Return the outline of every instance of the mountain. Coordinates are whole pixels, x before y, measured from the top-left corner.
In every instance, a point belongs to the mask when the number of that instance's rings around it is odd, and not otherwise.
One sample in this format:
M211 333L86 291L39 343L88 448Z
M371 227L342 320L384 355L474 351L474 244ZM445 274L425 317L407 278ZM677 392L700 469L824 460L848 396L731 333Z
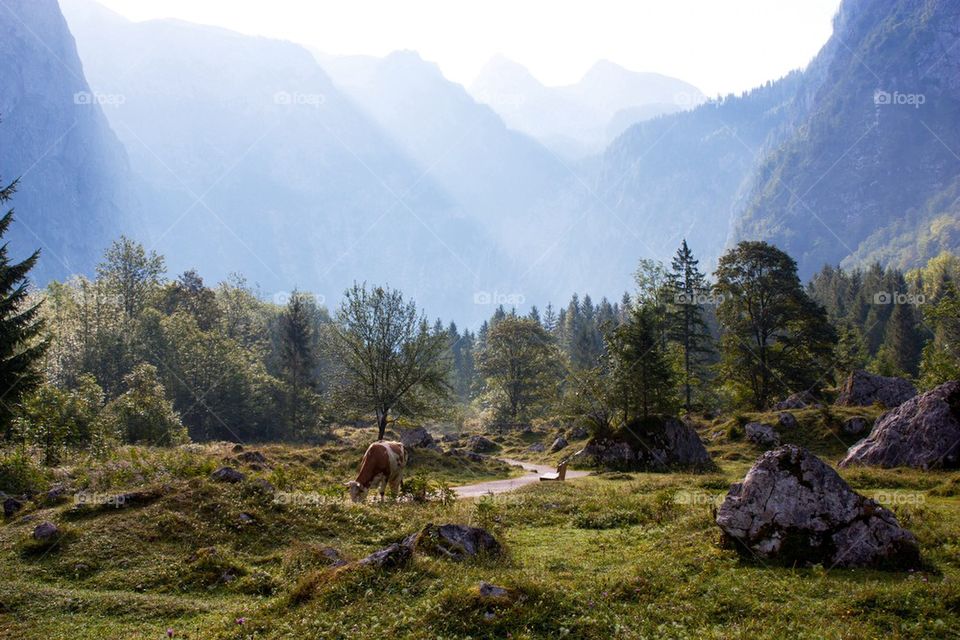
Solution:
M510 251L524 251L526 245L516 232L518 220L547 224L546 220L532 221L542 200L570 179L570 169L552 152L530 137L507 128L503 121L489 106L478 103L462 86L446 79L437 65L423 60L416 52L400 51L381 59L363 56L318 56L318 61L336 85L367 113L470 215L476 219Z
M797 97L792 133L780 147L771 150L757 167L742 210L733 227L734 238L766 238L797 257L802 275L809 275L826 263L850 266L876 260L903 267L915 266L944 249L960 249L960 116L960 31L960 4L946 0L845 0L834 22L834 34L805 72Z
M6 183L17 177L22 178L13 203L17 217L7 237L13 254L20 258L41 247L43 256L31 275L38 283L80 272L89 272L112 237L137 224L137 201L129 187L130 175L125 151L111 130L101 108L110 109L121 97L93 93L87 83L73 38L55 0L7 0L0 5L0 54L5 62L0 67L0 178Z
M598 152L630 124L643 120L693 107L705 101L703 94L690 84L660 74L634 72L608 61L598 61L577 84L557 87L543 86L525 67L498 55L486 64L470 88L470 94L496 110L510 127L533 136L567 158L575 158Z
M213 281L241 271L268 293L300 288L316 292L333 304L353 280L397 285L434 313L468 308L476 289L496 285L496 274L510 267L496 243L414 159L330 80L309 52L298 45L170 20L131 22L86 0L65 0L64 8L93 88L125 96L123 105L106 113L129 152L133 168L144 180L150 221L145 241L166 255L173 271L196 267Z

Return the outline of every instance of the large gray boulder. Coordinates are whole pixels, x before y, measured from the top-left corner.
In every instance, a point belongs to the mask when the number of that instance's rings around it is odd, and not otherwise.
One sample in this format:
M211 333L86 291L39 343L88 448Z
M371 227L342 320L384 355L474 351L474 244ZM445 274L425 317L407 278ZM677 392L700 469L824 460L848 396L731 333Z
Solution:
M440 525L428 524L418 533L412 535L404 543L412 549L432 555L458 561L478 556L492 556L501 555L502 547L493 535L484 529L457 524L448 524Z
M917 395L917 391L913 384L906 379L895 377L887 377L873 374L863 370L856 370L850 374L842 387L835 404L842 406L868 406L878 403L887 408L894 408Z
M435 449L439 447L430 433L425 428L421 426L422 427L406 428L400 430L400 440L405 447L410 448L426 448Z
M712 465L711 459L696 431L676 418L669 417L658 421L642 424L635 422L628 426L623 434L615 437L593 438L573 458L578 461L587 461L604 468L628 471L665 471L676 468L705 469Z
M555 439L550 448L550 452L553 453L560 451L568 446L568 441L562 436L560 436Z
M482 435L475 435L468 439L466 447L471 451L478 453L489 453L497 450L498 446L496 443Z
M792 565L821 564L828 568L839 567L911 568L919 565L919 550L915 536L900 526L893 514L873 501L858 494L831 468L807 450L795 445L787 445L763 454L752 467L742 482L732 486L716 515L716 523L723 530L724 541L745 556Z
M960 467L960 381L951 381L921 395L908 400L895 409L884 414L876 421L869 436L851 447L840 466L863 465L886 467L904 466L925 469L954 469Z
M793 410L811 408L815 408L821 406L814 395L809 391L805 390L793 394L774 405L774 409L778 411L787 410Z

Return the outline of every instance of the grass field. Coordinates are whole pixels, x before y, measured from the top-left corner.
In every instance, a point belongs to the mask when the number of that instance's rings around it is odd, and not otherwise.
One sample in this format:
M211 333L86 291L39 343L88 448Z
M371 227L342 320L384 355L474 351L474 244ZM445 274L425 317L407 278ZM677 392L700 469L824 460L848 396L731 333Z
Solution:
M782 567L749 562L721 547L711 511L730 483L739 480L761 451L743 440L737 428L747 419L774 417L751 415L702 422L700 430L719 470L704 475L604 473L565 483L539 483L508 494L473 501L352 505L343 502L339 484L350 477L369 435L362 432L314 449L274 445L246 448L264 453L268 464L239 484L213 483L208 473L235 455L228 445L194 446L173 451L123 449L104 461L56 470L48 482L67 481L93 498L139 490L126 507L91 504L77 507L71 495L58 504L32 504L0 528L0 637L57 639L144 638L255 638L953 638L960 634L960 474L893 470L845 470L841 473L858 490L889 506L919 538L927 570L909 573ZM465 522L490 529L507 547L504 557L457 564L418 554L406 568L389 571L330 567L329 546L347 559L360 558L430 523ZM494 462L473 462L418 450L408 475L457 485L515 473ZM833 463L851 441L837 435L847 411L796 411L800 426L783 437L806 446ZM500 454L554 463L564 452L534 456L525 450L537 438L549 445L553 433L499 436ZM34 526L45 519L57 523L64 534L55 545L39 545L29 538ZM479 596L480 580L508 588L509 597L490 600ZM280 493L273 496L252 480L268 479Z

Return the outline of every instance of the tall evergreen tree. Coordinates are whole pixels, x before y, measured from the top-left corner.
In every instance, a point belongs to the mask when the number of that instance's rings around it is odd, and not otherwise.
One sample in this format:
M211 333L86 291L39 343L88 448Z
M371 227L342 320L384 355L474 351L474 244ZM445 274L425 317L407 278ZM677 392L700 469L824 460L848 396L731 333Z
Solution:
M305 297L294 291L280 318L281 326L281 365L287 388L287 415L290 426L296 435L302 437L306 432L306 419L309 394L313 385L312 374L315 366L314 339L310 313Z
M625 422L634 417L645 419L656 413L667 413L674 409L672 399L673 395L674 375L660 337L659 316L656 309L651 304L635 305L632 310L628 321L609 334L607 340L607 348L612 362L611 369L619 405Z
M0 249L0 427L6 439L10 437L14 410L24 396L42 383L41 361L49 345L47 341L39 337L45 325L39 316L40 304L29 304L29 283L27 277L39 258L39 250L21 262L11 263L7 244L1 244ZM16 191L17 180L0 188L0 205L9 202ZM0 237L4 236L13 220L13 210L9 209L0 220Z
M667 275L667 282L673 296L667 312L668 338L678 344L682 350L683 366L684 408L689 412L692 406L692 383L704 376L704 358L711 350L711 336L703 315L703 298L709 292L705 275L698 269L698 262L684 239L671 264L671 270Z

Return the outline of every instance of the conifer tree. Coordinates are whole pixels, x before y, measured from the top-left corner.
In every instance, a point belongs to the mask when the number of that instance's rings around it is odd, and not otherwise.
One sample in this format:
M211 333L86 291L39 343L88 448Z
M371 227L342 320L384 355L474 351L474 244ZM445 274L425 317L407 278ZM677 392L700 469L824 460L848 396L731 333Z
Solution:
M667 281L673 297L667 313L668 337L682 348L683 366L684 408L689 412L692 405L692 382L700 378L703 372L704 356L710 352L711 336L703 316L702 299L709 291L705 276L698 268L698 262L684 239L671 264L671 270L667 275Z
M27 277L39 258L39 249L21 262L11 263L6 243L0 246L0 428L6 439L10 437L14 409L25 395L37 387L42 381L40 362L48 347L48 342L40 337L45 324L39 316L40 305L29 303L29 284ZM9 202L16 191L17 180L5 186L0 186L0 205ZM13 210L9 209L0 220L0 237L4 236L13 220Z
M304 436L307 393L312 386L312 374L315 363L315 356L313 348L313 329L307 302L299 292L294 291L280 318L281 324L280 345L281 365L287 387L287 417L290 426L298 436Z

